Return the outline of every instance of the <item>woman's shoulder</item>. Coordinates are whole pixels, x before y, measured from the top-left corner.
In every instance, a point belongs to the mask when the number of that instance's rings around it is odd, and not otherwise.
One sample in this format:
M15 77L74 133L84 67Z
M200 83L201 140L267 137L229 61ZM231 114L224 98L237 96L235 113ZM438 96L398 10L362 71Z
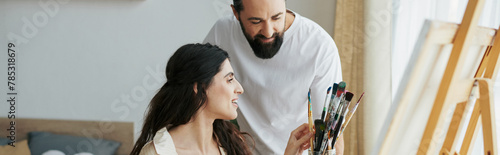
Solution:
M165 127L157 132L152 141L150 141L144 145L144 146L141 150L141 151L140 155L155 155L159 154L161 155L165 154L172 155L177 155L177 153L172 138L166 129Z
M158 154L155 149L154 145L151 140L150 142L146 143L141 150L140 155L156 155Z

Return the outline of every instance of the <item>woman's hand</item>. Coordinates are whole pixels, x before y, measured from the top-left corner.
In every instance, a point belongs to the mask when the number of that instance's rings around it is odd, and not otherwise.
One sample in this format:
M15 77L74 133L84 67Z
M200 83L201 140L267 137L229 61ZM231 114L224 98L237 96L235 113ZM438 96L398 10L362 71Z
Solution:
M344 153L344 141L343 134L341 134L339 139L336 142L335 146L334 146L336 151L336 155L343 155Z
M310 147L310 139L313 135L313 133L309 132L307 123L305 123L300 126L291 132L289 140L284 154L287 155L298 155L302 154L302 152Z

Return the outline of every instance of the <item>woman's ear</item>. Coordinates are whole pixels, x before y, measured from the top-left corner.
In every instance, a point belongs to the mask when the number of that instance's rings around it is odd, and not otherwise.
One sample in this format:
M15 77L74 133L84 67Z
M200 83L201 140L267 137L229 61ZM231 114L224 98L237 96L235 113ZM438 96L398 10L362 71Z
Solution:
M197 93L197 83L195 81L193 88L196 95Z

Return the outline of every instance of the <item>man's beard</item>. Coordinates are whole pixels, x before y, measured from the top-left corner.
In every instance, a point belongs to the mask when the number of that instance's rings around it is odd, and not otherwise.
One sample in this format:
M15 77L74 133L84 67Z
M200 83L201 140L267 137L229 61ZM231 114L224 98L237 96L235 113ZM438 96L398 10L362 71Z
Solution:
M244 27L243 26L241 21L240 20L240 24L244 34L252 49L255 55L260 58L265 59L269 59L275 56L278 52L283 42L283 33L277 33L279 32L274 33L272 37L270 38L274 38L272 42L268 43L264 43L260 40L263 39L267 39L266 37L261 34L259 34L253 37L253 38L247 34Z

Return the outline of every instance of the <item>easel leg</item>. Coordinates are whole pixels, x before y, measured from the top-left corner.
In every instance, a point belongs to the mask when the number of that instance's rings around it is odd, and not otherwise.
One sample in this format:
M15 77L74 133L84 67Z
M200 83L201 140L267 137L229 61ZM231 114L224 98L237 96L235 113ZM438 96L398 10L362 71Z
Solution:
M462 102L458 104L457 105L452 119L442 148L440 152L441 155L446 154L450 154L456 151L453 151L457 141L456 139L458 136L461 130L460 130L463 123L461 123L466 121L462 118L464 118L465 108L467 104L467 102Z
M488 54L490 58L488 58L488 66L487 66L483 77L486 78L492 79L494 82L496 79L496 77L498 73L498 71L500 67L500 63L498 63L500 58L500 26L497 30L493 45L490 47L489 48Z
M496 138L497 138L495 127L496 128L495 124L494 105L492 86L491 80L487 79L478 79L480 91L480 96L479 101L482 120L483 126L483 130L484 150L486 155L495 155L498 153L497 146L497 142Z
M476 72L475 76L474 77L476 78L483 77L483 75L487 67L490 63L491 62L488 62L491 56L489 56L491 51L491 46L488 46L482 59L478 69ZM491 61L495 61L495 62L497 61L493 60ZM495 58L497 58L496 56Z
M464 139L460 150L460 154L463 155L467 155L471 152L469 152L472 141L474 141L476 136L477 136L476 128L481 125L481 123L479 119L480 115L480 103L479 99L474 106L474 108L468 125Z

